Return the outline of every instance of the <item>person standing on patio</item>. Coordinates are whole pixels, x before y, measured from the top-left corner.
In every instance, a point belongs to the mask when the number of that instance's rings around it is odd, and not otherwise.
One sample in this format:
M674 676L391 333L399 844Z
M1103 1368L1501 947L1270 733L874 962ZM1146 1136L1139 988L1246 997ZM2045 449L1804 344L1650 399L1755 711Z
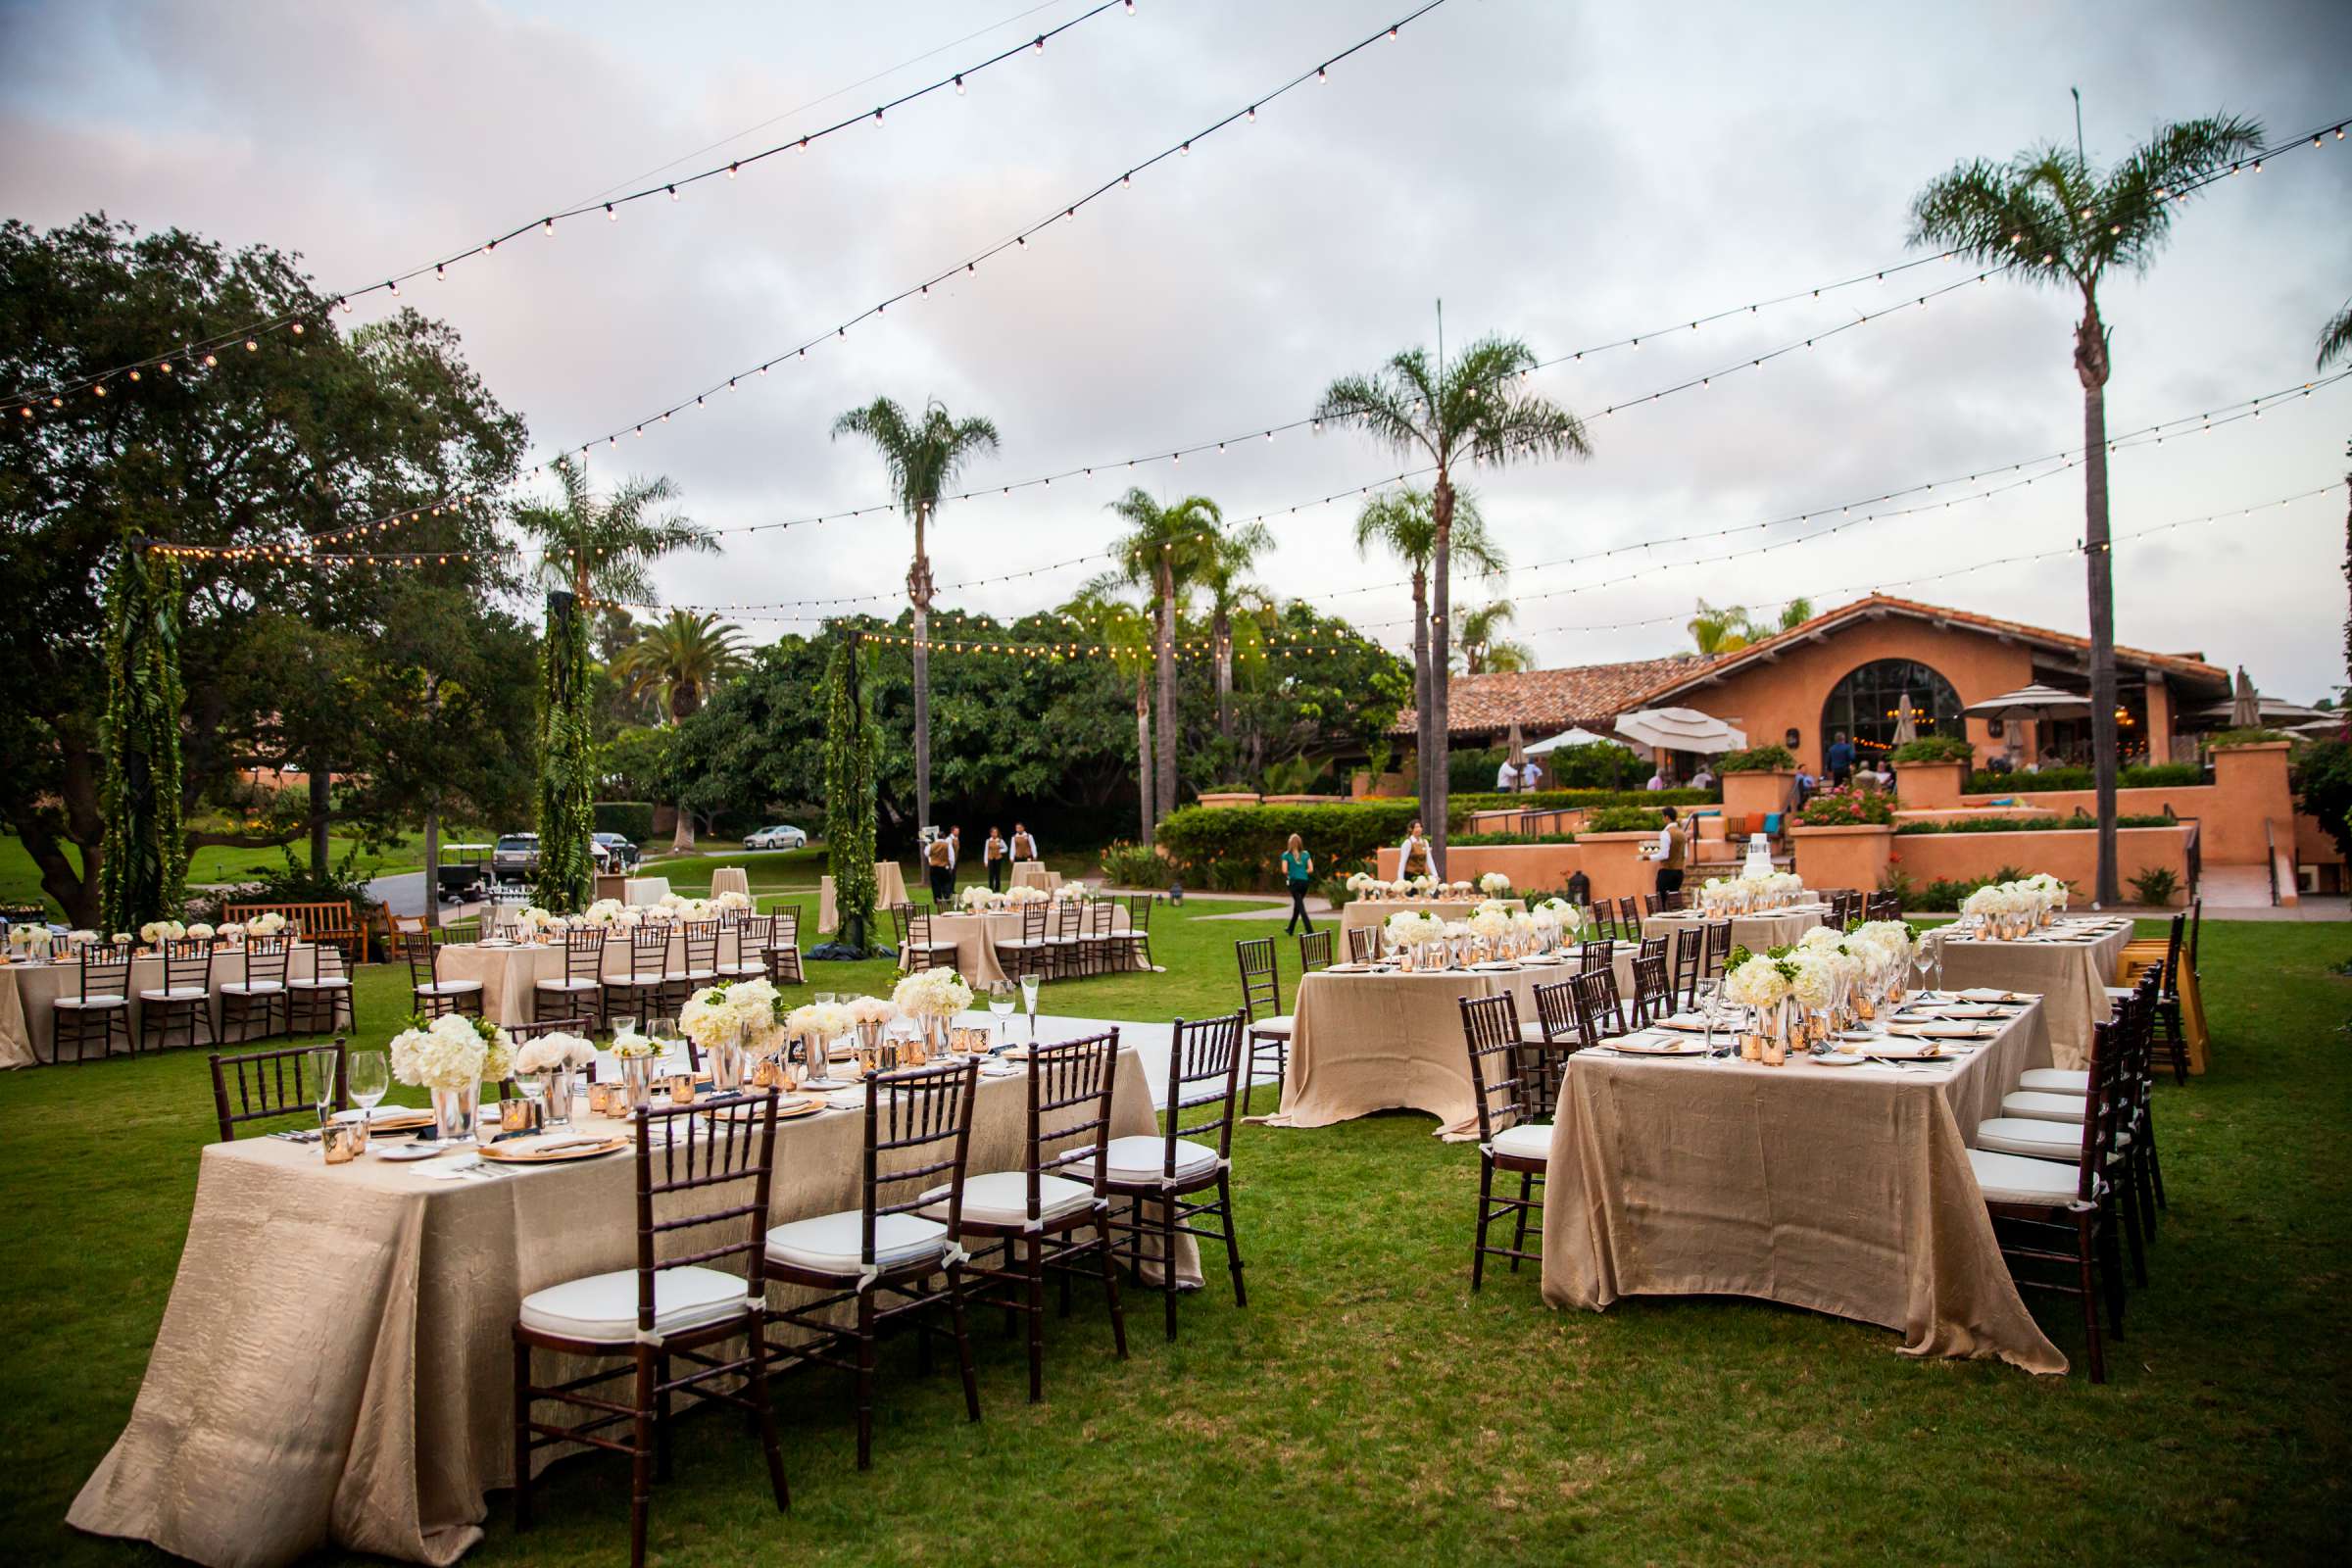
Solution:
M1424 834L1424 823L1419 819L1414 819L1401 845L1398 874L1399 879L1407 879L1421 875L1434 875L1434 861L1431 846Z
M1520 789L1521 770L1506 755L1498 766L1495 784L1496 791L1503 793L1514 793Z
M1686 834L1675 808L1670 806L1663 808L1664 823L1656 839L1655 856L1658 862L1654 891L1661 895L1680 893L1684 885L1688 849Z
M1835 733L1834 739L1825 756L1826 770L1831 788L1841 787L1850 782L1855 760L1855 752L1844 731L1840 730Z
M1313 873L1312 856L1304 851L1300 835L1294 833L1289 836L1286 850L1281 858L1281 865L1292 900L1291 919L1286 925L1286 935L1292 934L1302 926L1306 934L1312 934L1313 928L1305 903Z
M991 893L1002 893L1004 880L1008 853L1008 847L1000 829L992 825L983 849L988 887Z
M1533 792L1541 788L1544 778L1544 769L1536 758L1530 757L1526 760L1521 770L1519 785L1520 792Z

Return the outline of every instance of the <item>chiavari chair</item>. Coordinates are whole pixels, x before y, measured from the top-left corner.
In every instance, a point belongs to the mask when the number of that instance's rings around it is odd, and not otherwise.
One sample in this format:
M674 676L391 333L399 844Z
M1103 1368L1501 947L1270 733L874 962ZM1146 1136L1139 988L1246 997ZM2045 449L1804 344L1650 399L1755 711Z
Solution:
M1903 919L1900 898L1893 894L1873 894L1865 899L1866 917L1873 921L1897 921Z
M620 975L602 976L602 1014L610 1026L623 1015L633 1018L642 1031L650 1017L662 1012L668 963L669 928L650 921L629 930L626 967Z
M1048 963L1047 937L1048 912L1043 902L1031 902L1017 906L1018 937L993 941L993 953L1000 970L1007 977L1017 981L1024 974L1041 972Z
M1247 1057L1246 1080L1254 1084L1262 1058L1271 1054L1278 1085L1286 1078L1289 1047L1294 1028L1294 1016L1281 1011L1279 969L1272 937L1237 941L1236 952L1241 980Z
M1587 910L1586 928L1596 937L1614 941L1619 935L1614 904L1609 899L1598 899Z
M132 962L128 947L86 944L78 952L78 989L74 997L59 997L52 1002L53 1035L52 1060L62 1062L69 1043L74 1047L75 1063L83 1060L94 1033L101 1057L111 1055L118 1031L127 1051L133 1048L130 1021L129 985Z
M242 945L242 978L220 985L221 1025L224 1035L232 1025L239 1028L236 1044L251 1038L249 1031L258 1010L263 1039L279 1032L274 1024L282 1015L291 1034L291 1000L287 984L292 939L282 936L248 937Z
M1663 934L1641 937L1636 957L1655 957L1662 963L1667 961L1670 938Z
M208 940L171 940L163 944L165 986L139 991L139 1044L143 1049L152 1037L157 1050L168 1049L174 1026L186 1029L188 1046L196 1045L196 1029L201 1025L208 1043L217 1048L221 1044L212 1011L211 977L214 948Z
M606 993L603 969L608 938L602 927L567 928L562 935L563 970L559 978L535 980L533 987L534 1014L548 1006L560 1014L569 1014L585 1006L596 1020L596 1027L603 1028Z
M1704 926L1679 925L1670 946L1672 985L1675 995L1686 1007L1698 1004L1698 991L1706 945L1706 932Z
M1530 1120L1549 1120L1565 1083L1569 1058L1587 1043L1580 1034L1569 979L1533 987L1538 1021L1522 1027L1522 1036L1529 1049L1522 1060L1519 1077L1531 1092L1523 1095Z
M394 932L392 941L408 966L416 1009L430 1020L456 1010L479 1016L483 1013L485 997L482 982L470 979L443 980L437 975L441 948L435 931L425 930Z
M1608 970L1614 965L1615 942L1611 937L1584 940L1579 946L1578 960L1580 971Z
M2117 1139L2124 1102L2116 1023L2101 1021L2093 1024L2086 1113L2081 1125L2065 1128L2075 1137L2071 1158L2043 1158L1986 1147L1968 1150L1969 1160L1994 1224L1995 1239L2018 1286L2077 1296L2082 1303L2091 1382L2106 1381L2099 1305L2104 1297L2108 1331L2122 1337L2125 1290L2115 1235ZM2043 1274L2041 1265L2070 1267L2073 1277Z
M1732 922L1728 920L1708 922L1706 928L1700 981L1701 988L1711 984L1720 986L1732 947Z
M1665 911L1669 906L1667 903L1668 895L1661 893L1653 893L1644 896L1644 909L1646 914L1653 915Z
M739 1097L683 1106L639 1107L634 1113L636 1260L634 1267L571 1280L523 1297L513 1331L514 1507L517 1531L530 1526L535 1450L575 1443L629 1455L632 1461L631 1562L643 1568L653 1482L671 1473L672 1399L679 1395L748 1410L761 1441L775 1505L783 1512L790 1501L771 1409L765 1334L766 1228L775 1138L776 1091L769 1089L749 1100ZM533 1381L532 1351L622 1364L544 1386ZM536 1419L533 1404L544 1399L582 1414L574 1425ZM588 1392L624 1377L632 1379L625 1399ZM741 1337L744 1353L728 1357L713 1352ZM598 1435L625 1425L627 1442ZM712 1236L688 1235L714 1226Z
M1164 1132L1110 1139L1105 1148L1107 1195L1133 1203L1125 1214L1115 1210L1108 1222L1136 1278L1142 1279L1148 1241L1156 1237L1166 1339L1177 1339L1176 1239L1179 1235L1223 1242L1238 1308L1248 1305L1231 1198L1230 1169L1232 1132L1242 1092L1242 1013L1216 1018L1176 1022L1172 1025ZM1072 1174L1091 1174L1091 1162L1083 1162ZM1215 1218L1218 1229L1203 1228L1202 1218Z
M1298 938L1299 950L1299 973L1302 975L1328 968L1332 963L1333 945L1331 932L1328 928L1322 931L1300 934Z
M664 1013L676 1014L695 992L718 983L717 958L720 940L718 922L709 919L685 921L680 924L680 957L677 965L665 967L661 997Z
M879 1331L905 1320L916 1330L926 1365L932 1336L945 1333L956 1347L969 1421L981 1417L966 1317L965 1254L951 1239L960 1233L971 1125L977 1094L977 1061L966 1060L874 1075L865 1080L861 1201L857 1207L773 1227L765 1235L767 1278L815 1295L791 1306L767 1308L764 1323L796 1331L792 1339L769 1338L767 1352L778 1371L818 1364L854 1373L858 1468L870 1468L875 1349ZM934 1294L930 1282L944 1275L945 1291ZM943 1309L951 1320L944 1330L935 1320ZM841 1323L845 1306L855 1315L853 1325ZM917 1212L942 1206L944 1218Z
M922 1211L927 1217L951 1219L951 1245L979 1242L970 1273L973 1298L1026 1318L1031 1403L1043 1401L1044 1284L1049 1267L1067 1276L1091 1255L1098 1263L1112 1322L1117 1356L1128 1357L1125 1326L1108 1222L1107 1163L1094 1156L1106 1145L1119 1040L1116 1030L1031 1049L1027 1066L1028 1106L1023 1168L966 1178L959 1218L954 1214L943 1190Z
M1492 997L1459 999L1477 1120L1481 1166L1472 1281L1474 1293L1482 1287L1485 1259L1490 1255L1507 1257L1514 1272L1522 1259L1540 1260L1541 1253L1525 1248L1532 1215L1540 1238L1542 1198L1538 1189L1547 1172L1551 1126L1522 1119L1524 1105L1518 1076L1522 1038L1514 995L1506 992ZM1498 1219L1514 1223L1514 1240L1509 1248L1490 1245L1490 1228ZM1494 1193L1496 1174L1519 1177L1518 1196Z
M2164 983L2154 1002L2153 1042L2159 1059L2172 1068L2176 1084L2186 1084L2190 1064L2189 1048L2178 984L2189 915L2185 911L2171 917L2162 967Z
M1624 939L1637 942L1642 939L1642 913L1639 900L1631 895L1617 899L1618 920L1618 929Z
M1115 904L1107 899L1088 900L1085 906L1082 954L1086 972L1090 974L1106 974L1114 968L1118 956L1116 949L1124 946L1114 931Z
M773 915L742 914L730 911L732 918L728 928L734 931L736 957L733 961L718 961L715 965L719 980L728 981L767 978L769 973L765 953L772 940L774 921Z
M1079 910L1075 902L1070 900L1055 900L1049 904L1051 927L1047 939L1048 979L1074 978L1079 973L1084 945L1079 926Z
M1672 1015L1675 1010L1672 988L1663 956L1644 953L1634 959L1635 997L1632 1016L1634 1028L1645 1028Z
M1370 926L1348 927L1347 935L1349 961L1361 963L1374 961L1378 956L1378 928Z
M804 984L803 956L798 942L799 906L790 905L772 911L769 940L762 953L770 981L781 984Z
M1136 893L1126 896L1129 923L1125 934L1125 957L1130 968L1145 972L1156 972L1157 968L1151 947L1150 922L1153 907L1160 899L1157 893Z
M908 906L904 916L905 935L901 945L899 964L901 973L921 973L942 965L953 967L956 964L957 947L954 941L935 939L929 911Z
M342 946L330 939L313 942L311 975L289 979L289 1032L313 1033L341 1028L356 1028L353 982ZM322 1008L328 1014L322 1026L318 1015Z
M301 1046L224 1055L217 1052L208 1056L220 1143L231 1142L242 1124L302 1114L317 1117L321 1089L313 1070L313 1053L327 1048L334 1053L333 1109L348 1109L345 1071L347 1053L346 1039L338 1034L330 1048Z
M1577 1019L1578 1034L1586 1047L1599 1045L1603 1040L1627 1033L1620 995L1613 970L1605 967L1572 976L1569 982Z
M2137 1204L2146 1241L2153 1246L2159 1209L2167 1207L2153 1123L2154 1037L2156 1016L2164 983L2159 964L2149 964L2117 1000L2114 1016L2123 1038L2122 1081L2129 1098L2118 1140L2125 1152L2131 1193ZM2000 1115L2079 1123L2082 1117L2091 1075L2084 1069L2035 1068L2021 1073L2017 1090L2003 1097Z

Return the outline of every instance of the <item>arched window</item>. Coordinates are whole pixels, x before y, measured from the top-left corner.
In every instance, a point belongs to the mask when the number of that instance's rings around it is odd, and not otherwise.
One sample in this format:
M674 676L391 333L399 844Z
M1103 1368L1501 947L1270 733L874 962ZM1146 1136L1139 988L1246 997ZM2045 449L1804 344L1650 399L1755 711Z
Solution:
M1820 736L1825 749L1841 729L1854 742L1858 757L1867 757L1891 747L1904 697L1910 698L1916 735L1964 735L1959 697L1951 684L1931 666L1915 661L1894 659L1867 662L1851 671L1833 688L1823 708Z

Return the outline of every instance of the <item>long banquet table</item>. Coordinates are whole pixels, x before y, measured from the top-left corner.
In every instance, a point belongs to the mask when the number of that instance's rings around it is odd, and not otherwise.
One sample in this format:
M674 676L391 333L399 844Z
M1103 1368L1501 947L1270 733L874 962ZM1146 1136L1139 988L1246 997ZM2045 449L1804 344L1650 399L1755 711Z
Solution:
M2078 917L2056 921L2052 926L2024 940L1987 940L1956 933L1936 936L1942 955L1941 985L1951 989L1985 987L2042 994L2047 1011L2051 1053L2055 1066L2080 1070L2087 1066L2092 1024L2109 1016L2105 988L2113 984L2122 953L2133 934L2132 921L2120 917Z
M1466 920L1480 906L1482 900L1378 900L1356 899L1346 904L1341 910L1342 932L1384 925L1391 916L1400 912L1417 912L1431 914L1447 921Z
M1018 908L979 914L935 914L930 921L934 941L955 941L957 950L955 966L965 981L977 988L1006 977L994 952L997 942L1020 940L1023 927L1022 915ZM1129 915L1124 906L1114 906L1112 921L1113 933L1124 933L1129 927Z
M79 995L80 969L77 961L30 963L14 961L0 966L0 1068L29 1066L54 1061L54 1003L61 998ZM160 956L134 957L128 990L131 1039L138 1040L144 1006L137 999L142 990L162 990L166 985L166 960ZM225 948L215 951L208 981L210 1014L217 1032L220 1024L221 985L243 979L246 973L241 949ZM304 942L289 950L288 979L310 979L316 974L317 947Z
M1396 1108L1419 1109L1439 1117L1438 1137L1456 1140L1476 1136L1476 1112L1458 999L1513 994L1523 1026L1539 1022L1534 988L1566 980L1577 971L1573 960L1523 965L1516 968L1367 973L1334 969L1304 975L1298 985L1281 1102L1267 1126L1313 1128ZM1621 996L1631 999L1633 944L1620 944L1613 956Z
M1795 943L1809 930L1824 923L1830 912L1828 905L1805 905L1730 916L1731 944L1757 953ZM1644 915L1642 927L1645 935L1667 935L1670 975L1684 938L1727 917L1692 910L1679 910Z
M91 1533L143 1540L215 1568L273 1568L325 1544L445 1566L481 1540L487 1493L513 1484L511 1329L522 1296L575 1277L634 1266L634 1160L626 1153L472 1181L429 1178L440 1159L403 1165L369 1157L330 1169L316 1147L258 1137L204 1149L187 1243L129 1423L74 1500L68 1522ZM862 1111L832 1110L778 1123L769 1218L774 1225L855 1206L861 1199ZM982 1078L968 1149L971 1174L1020 1167L1026 1124L1026 1079ZM1150 1092L1137 1049L1124 1047L1117 1066L1110 1137L1156 1132ZM1191 1238L1179 1238L1178 1280L1199 1283L1199 1256Z
M559 943L513 945L466 943L440 948L437 977L443 981L473 979L483 984L485 1014L495 1022L512 1027L536 1021L536 982L561 980L566 973L566 949ZM634 952L627 927L609 930L602 960L602 975L615 980L630 974ZM739 928L724 925L718 932L717 963L728 964L742 961ZM669 937L667 967L682 969L685 959L683 931L673 924Z
M2047 1012L2036 1003L1953 1067L1821 1066L1799 1057L1777 1069L1732 1058L1645 1059L1587 1050L1572 1056L1554 1124L1543 1210L1543 1294L1551 1305L1603 1309L1625 1296L1732 1295L1766 1298L1899 1330L1905 1354L1999 1357L2032 1372L2064 1372L2067 1362L2033 1320L2002 1259L1966 1152L1981 1120L1991 1117L2023 1069L2051 1064Z

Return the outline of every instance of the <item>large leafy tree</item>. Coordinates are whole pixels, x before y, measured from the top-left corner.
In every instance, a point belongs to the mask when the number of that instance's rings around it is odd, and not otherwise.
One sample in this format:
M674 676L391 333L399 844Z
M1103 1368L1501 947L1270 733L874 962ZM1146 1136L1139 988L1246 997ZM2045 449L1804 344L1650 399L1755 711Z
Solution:
M1114 547L1123 557L1122 572L1130 582L1148 586L1154 602L1154 641L1158 711L1152 820L1160 821L1177 806L1180 716L1177 707L1176 635L1180 597L1216 557L1221 514L1213 500L1196 494L1164 507L1139 486L1108 506L1129 527Z
M1417 787L1425 802L1430 793L1428 720L1432 703L1429 576L1436 555L1438 532L1434 498L1428 490L1407 486L1378 494L1367 501L1356 521L1355 542L1360 556L1381 548L1408 566L1413 600L1413 695L1421 749ZM1449 566L1457 561L1478 574L1493 575L1508 568L1504 552L1489 533L1473 494L1457 486L1450 522ZM1443 771L1444 750L1442 744L1437 754Z
M625 649L613 667L633 695L658 693L670 724L679 724L699 710L720 682L739 672L744 663L740 629L712 614L676 611L647 628L638 640ZM692 809L680 802L672 851L691 851L696 843Z
M1345 376L1330 383L1319 410L1320 417L1360 428L1399 454L1428 461L1437 470L1431 493L1434 533L1426 703L1418 713L1423 806L1441 871L1444 867L1446 834L1450 575L1457 469L1478 465L1500 466L1523 460L1590 455L1590 439L1576 416L1529 388L1537 358L1524 342L1492 336L1475 342L1455 361L1435 360L1419 348L1402 351L1372 374Z
M869 405L845 412L835 419L832 435L858 435L871 442L884 458L900 507L914 526L914 552L906 582L913 618L914 763L918 827L931 823L931 739L929 662L929 614L935 591L927 550L927 531L944 492L967 464L982 453L996 451L1001 441L995 424L983 416L956 420L936 398L926 406L920 418L910 420L899 404L880 396Z
M234 253L178 229L147 234L97 216L46 232L0 222L0 384L12 389L68 383L258 318L298 318L305 327L161 369L68 397L28 418L13 412L0 438L0 570L17 623L40 629L0 664L0 814L25 845L47 892L78 925L98 923L102 847L98 717L106 709L102 580L109 554L125 535L252 554L185 557L179 641L183 684L181 803L185 845L275 846L310 831L314 869L323 868L328 820L347 811L331 780L364 776L374 764L374 712L337 695L363 672L359 653L385 625L401 580L430 580L490 595L504 583L490 509L466 499L496 491L516 473L524 429L479 384L449 328L406 310L348 334L288 255L261 246ZM240 795L250 770L282 765L309 774L308 801L252 821L212 808ZM431 557L418 568L331 563L324 551L407 551ZM311 538L399 513L400 523L313 548Z
M2002 164L1976 159L1930 182L1914 201L1912 243L1941 247L1983 266L2001 266L2026 282L2072 291L2082 302L2072 356L2082 393L2085 531L2093 746L2098 830L2096 901L2106 906L2120 902L2116 846L2117 708L2104 391L2112 370L2111 332L2100 313L2099 288L2111 272L2144 273L2170 235L2174 212L2202 178L2260 148L2260 123L2230 115L2162 124L2151 138L2104 172L2093 168L2082 146L2034 145Z

